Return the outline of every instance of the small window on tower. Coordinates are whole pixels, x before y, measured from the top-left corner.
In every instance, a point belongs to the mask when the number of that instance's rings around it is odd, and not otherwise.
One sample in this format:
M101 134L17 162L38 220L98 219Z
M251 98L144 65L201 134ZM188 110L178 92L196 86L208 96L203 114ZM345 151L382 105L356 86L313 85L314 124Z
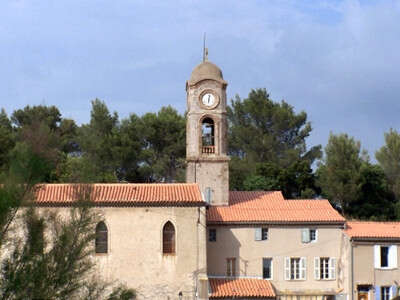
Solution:
M214 125L214 121L210 118L205 118L202 122L202 153L209 154L215 153L215 146Z

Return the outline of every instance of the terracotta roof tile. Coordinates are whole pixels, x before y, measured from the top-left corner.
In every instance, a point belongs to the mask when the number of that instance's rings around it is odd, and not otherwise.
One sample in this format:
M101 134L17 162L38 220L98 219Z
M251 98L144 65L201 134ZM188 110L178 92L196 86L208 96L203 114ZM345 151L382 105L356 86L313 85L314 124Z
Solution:
M376 238L400 239L400 222L379 222L357 221L350 221L346 223L346 228L345 232L349 237L354 238L363 238L367 239Z
M211 292L210 298L230 298L235 297L258 298L275 298L275 294L273 288L271 284L268 280L259 279L241 278L230 279L220 278L210 278L209 280Z
M37 186L35 202L40 205L68 205L76 201L85 191L89 191L91 200L97 205L128 206L134 205L181 206L192 206L205 205L200 192L199 188L197 184L92 184L88 185L76 184L41 184Z
M345 219L331 206L328 200L285 200L280 192L273 191L271 192L230 192L229 206L213 206L208 209L207 214L207 222L211 224L214 223L239 223L260 222L283 223L298 222L296 223L311 222L345 223Z

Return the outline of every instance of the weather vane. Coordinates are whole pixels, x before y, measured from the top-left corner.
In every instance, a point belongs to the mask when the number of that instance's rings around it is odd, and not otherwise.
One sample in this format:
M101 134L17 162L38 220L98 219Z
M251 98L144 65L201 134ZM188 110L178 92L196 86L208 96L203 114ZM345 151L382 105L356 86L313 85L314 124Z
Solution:
M206 33L204 33L203 44L203 62L207 61L208 59L208 48L206 48Z

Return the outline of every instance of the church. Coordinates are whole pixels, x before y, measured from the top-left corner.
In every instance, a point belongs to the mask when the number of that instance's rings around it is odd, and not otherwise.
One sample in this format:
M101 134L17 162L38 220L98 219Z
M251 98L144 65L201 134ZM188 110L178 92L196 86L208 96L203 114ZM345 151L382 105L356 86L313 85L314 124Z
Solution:
M369 299L386 300L398 293L396 281L400 276L397 266L397 245L400 241L400 231L393 230L391 235L375 237L386 230L379 223L372 226L379 231L376 236L368 237L369 230L362 222L347 224L346 220L325 200L306 199L300 200L285 199L280 191L229 191L229 157L227 151L227 84L221 70L205 58L192 72L186 83L187 100L186 183L133 184L93 184L93 202L105 220L97 224L94 254L99 274L108 280L117 280L136 290L138 299L231 299L338 300ZM42 207L69 207L74 200L74 186L70 184L43 184L37 192L36 202ZM366 276L361 266L360 272L353 264L366 265L374 251L384 265L371 265L374 276ZM357 258L366 257L360 261L354 259L356 251L361 251ZM387 251L388 261L381 260Z

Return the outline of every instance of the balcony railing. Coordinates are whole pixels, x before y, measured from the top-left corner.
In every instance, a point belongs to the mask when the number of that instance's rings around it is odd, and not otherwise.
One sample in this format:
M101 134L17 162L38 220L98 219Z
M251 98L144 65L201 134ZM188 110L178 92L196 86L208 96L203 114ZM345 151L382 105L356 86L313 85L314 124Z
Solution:
M215 152L215 146L203 146L202 149L202 153L205 154L214 154Z

